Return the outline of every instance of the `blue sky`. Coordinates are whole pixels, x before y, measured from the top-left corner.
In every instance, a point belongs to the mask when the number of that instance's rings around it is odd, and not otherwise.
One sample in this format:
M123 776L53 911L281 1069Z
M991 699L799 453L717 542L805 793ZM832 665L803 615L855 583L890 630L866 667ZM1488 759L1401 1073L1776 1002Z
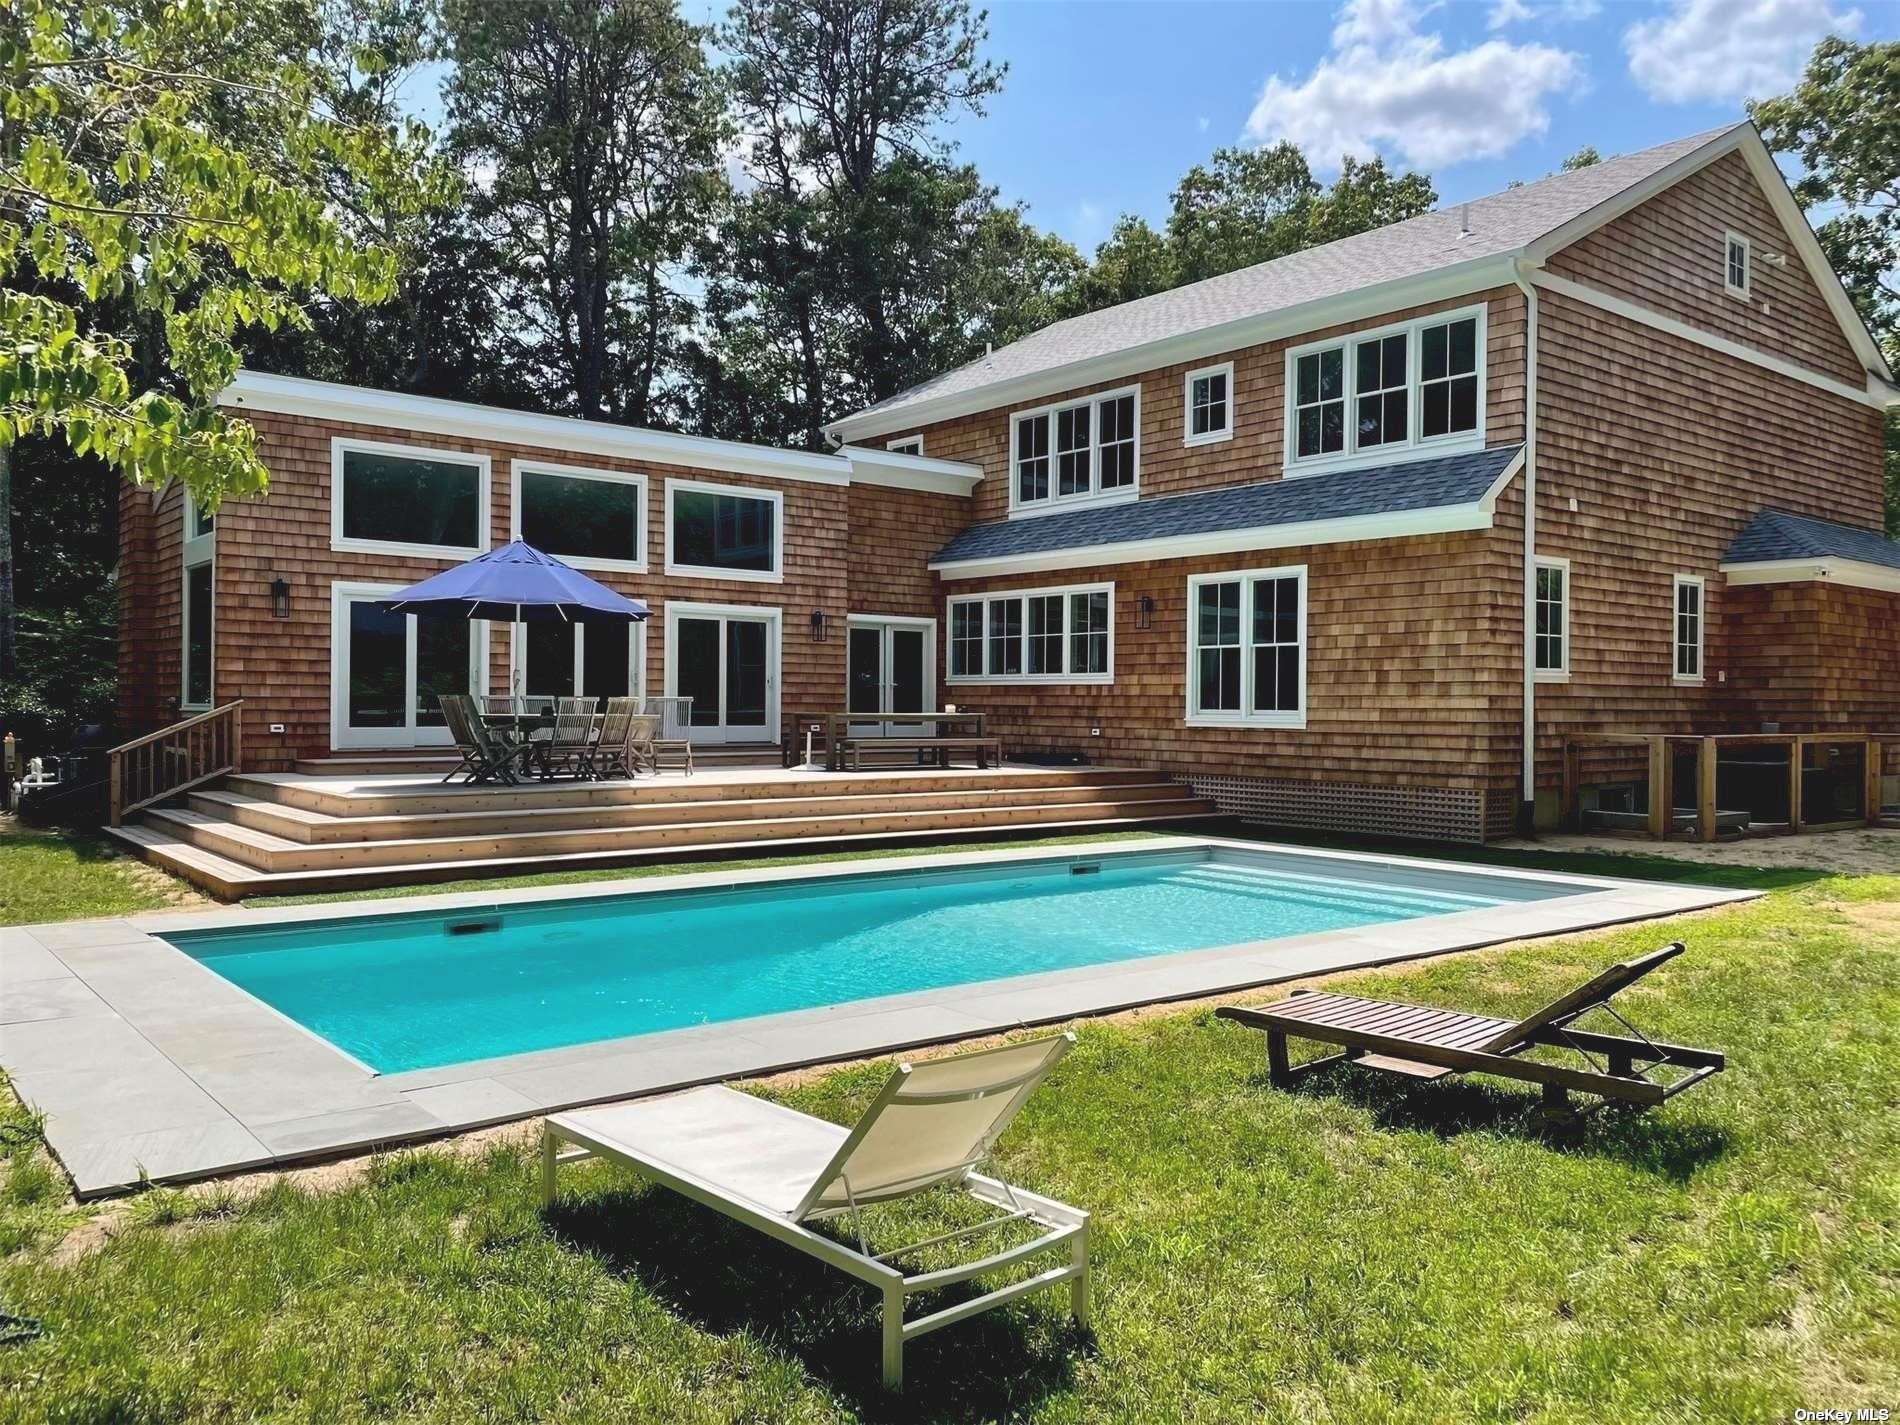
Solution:
M1223 145L1295 140L1324 179L1346 150L1429 172L1443 203L1498 191L1514 179L1541 177L1588 143L1608 156L1741 119L1744 99L1784 92L1821 36L1832 31L1862 40L1900 38L1900 0L1357 0L991 0L989 56L1010 66L1005 88L983 117L964 117L949 127L959 150L1007 200L1027 203L1032 221L1091 252L1122 211L1161 221L1180 175ZM683 0L690 17L710 21L723 13L725 0ZM417 111L434 121L441 110L425 96L432 76L415 76Z

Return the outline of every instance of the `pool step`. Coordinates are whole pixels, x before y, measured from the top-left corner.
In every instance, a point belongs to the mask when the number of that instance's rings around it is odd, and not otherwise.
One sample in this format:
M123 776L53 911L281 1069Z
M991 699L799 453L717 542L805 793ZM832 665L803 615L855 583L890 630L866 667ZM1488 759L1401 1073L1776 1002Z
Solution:
M751 843L823 836L830 833L859 836L1000 829L1082 820L1093 822L1212 814L1212 806L1179 789L1173 798L1134 801L1098 798L891 812L771 815L706 821L675 821L649 825L525 831L494 829L482 834L415 836L321 844L293 840L187 807L148 811L144 821L200 848L269 872L499 859L554 858L586 852L664 850L740 841Z
M339 892L560 870L606 869L655 861L717 860L764 852L774 855L868 850L920 841L952 843L971 839L992 840L1000 836L1122 830L1133 824L1168 829L1202 822L1214 814L1211 804L1189 799L1190 810L1167 810L1176 803L1151 803L1143 815L1079 816L1072 819L951 830L923 829L871 833L830 830L775 838L763 846L754 829L733 826L744 838L683 846L675 841L638 849L591 850L560 855L524 855L271 871L196 844L153 819L136 821L110 831L136 855L226 900L258 896Z

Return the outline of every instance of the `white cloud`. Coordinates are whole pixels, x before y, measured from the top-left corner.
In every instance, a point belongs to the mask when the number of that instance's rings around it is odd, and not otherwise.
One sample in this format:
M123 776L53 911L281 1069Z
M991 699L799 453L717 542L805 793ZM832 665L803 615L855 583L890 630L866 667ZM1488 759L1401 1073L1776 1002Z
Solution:
M1487 18L1487 28L1494 30L1529 21L1577 22L1594 18L1600 11L1600 0L1552 0L1548 3L1531 4L1526 0L1495 0Z
M1413 0L1349 0L1335 24L1331 50L1303 82L1270 76L1246 124L1246 135L1261 143L1290 139L1322 170L1330 171L1344 154L1363 159L1385 150L1426 169L1504 153L1524 138L1547 130L1549 97L1580 92L1587 78L1579 55L1540 43L1517 44L1495 38L1462 50L1447 51L1442 34L1418 32L1418 22L1429 9Z
M1727 102L1772 96L1793 86L1816 42L1830 32L1853 33L1862 19L1857 11L1832 12L1828 0L1671 0L1661 15L1632 24L1622 36L1631 74L1649 96L1663 102Z
M1533 10L1522 0L1496 0L1487 18L1487 28L1495 30L1533 18Z
M1208 132L1211 126L1211 121L1210 117L1204 115L1198 117L1196 121L1198 132L1203 133Z

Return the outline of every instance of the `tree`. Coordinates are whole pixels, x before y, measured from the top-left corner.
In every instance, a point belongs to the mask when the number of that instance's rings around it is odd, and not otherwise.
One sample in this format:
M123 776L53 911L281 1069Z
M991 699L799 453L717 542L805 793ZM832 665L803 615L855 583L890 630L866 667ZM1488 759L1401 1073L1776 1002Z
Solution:
M732 265L713 277L729 286L722 301L732 321L754 325L742 349L790 363L796 374L798 420L805 443L821 446L823 422L847 408L883 398L963 356L972 334L954 319L979 233L995 208L994 193L952 160L944 122L961 113L977 113L1001 85L1005 69L982 58L986 27L963 0L738 0L719 34L745 144L746 189L736 196L723 252Z
M515 290L514 315L523 322L546 405L588 417L668 424L660 395L681 334L695 310L676 278L718 195L723 128L720 96L702 49L705 31L684 21L673 0L448 0L443 18L455 71L449 85L450 146L463 163L482 175L474 200Z
M1833 36L1820 41L1792 93L1750 105L1748 110L1770 150L1797 154L1804 171L1792 188L1805 209L1830 213L1815 230L1821 246L1891 365L1900 366L1900 117L1900 41L1859 45ZM1886 425L1887 529L1900 538L1900 425L1890 411Z
M59 437L73 450L145 484L178 478L202 504L263 488L267 478L248 422L226 416L213 401L238 370L237 335L248 328L300 325L318 294L374 302L391 289L395 258L353 223L355 211L399 212L420 201L413 135L360 125L339 110L336 87L312 50L316 34L312 13L289 0L178 0L161 6L133 0L9 0L0 21L0 448L30 433ZM12 630L11 561L0 572L0 627ZM10 643L0 643L0 679L12 674Z
M1592 145L1585 145L1565 159L1560 166L1560 172L1572 172L1598 164L1602 161L1600 152Z

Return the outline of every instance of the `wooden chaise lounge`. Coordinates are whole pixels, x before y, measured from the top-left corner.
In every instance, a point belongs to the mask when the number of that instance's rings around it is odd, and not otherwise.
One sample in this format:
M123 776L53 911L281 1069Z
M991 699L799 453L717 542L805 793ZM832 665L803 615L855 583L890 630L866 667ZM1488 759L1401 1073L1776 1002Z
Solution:
M1541 1084L1547 1112L1567 1113L1571 1089L1644 1108L1659 1104L1726 1067L1723 1053L1651 1041L1609 1004L1611 997L1686 949L1677 941L1649 954L1614 965L1523 1019L1510 1021L1458 1011L1321 992L1295 991L1289 999L1267 1008L1221 1007L1216 1015L1266 1032L1270 1077L1274 1086L1287 1087L1303 1074L1342 1061L1428 1080L1459 1072L1487 1073ZM1341 1046L1342 1052L1291 1066L1286 1046L1290 1036ZM1604 1010L1635 1037L1602 1034L1575 1028L1576 1021L1593 1010ZM1563 1049L1580 1056L1588 1068L1520 1057L1535 1045ZM1685 1071L1665 1081L1652 1075L1665 1066Z

